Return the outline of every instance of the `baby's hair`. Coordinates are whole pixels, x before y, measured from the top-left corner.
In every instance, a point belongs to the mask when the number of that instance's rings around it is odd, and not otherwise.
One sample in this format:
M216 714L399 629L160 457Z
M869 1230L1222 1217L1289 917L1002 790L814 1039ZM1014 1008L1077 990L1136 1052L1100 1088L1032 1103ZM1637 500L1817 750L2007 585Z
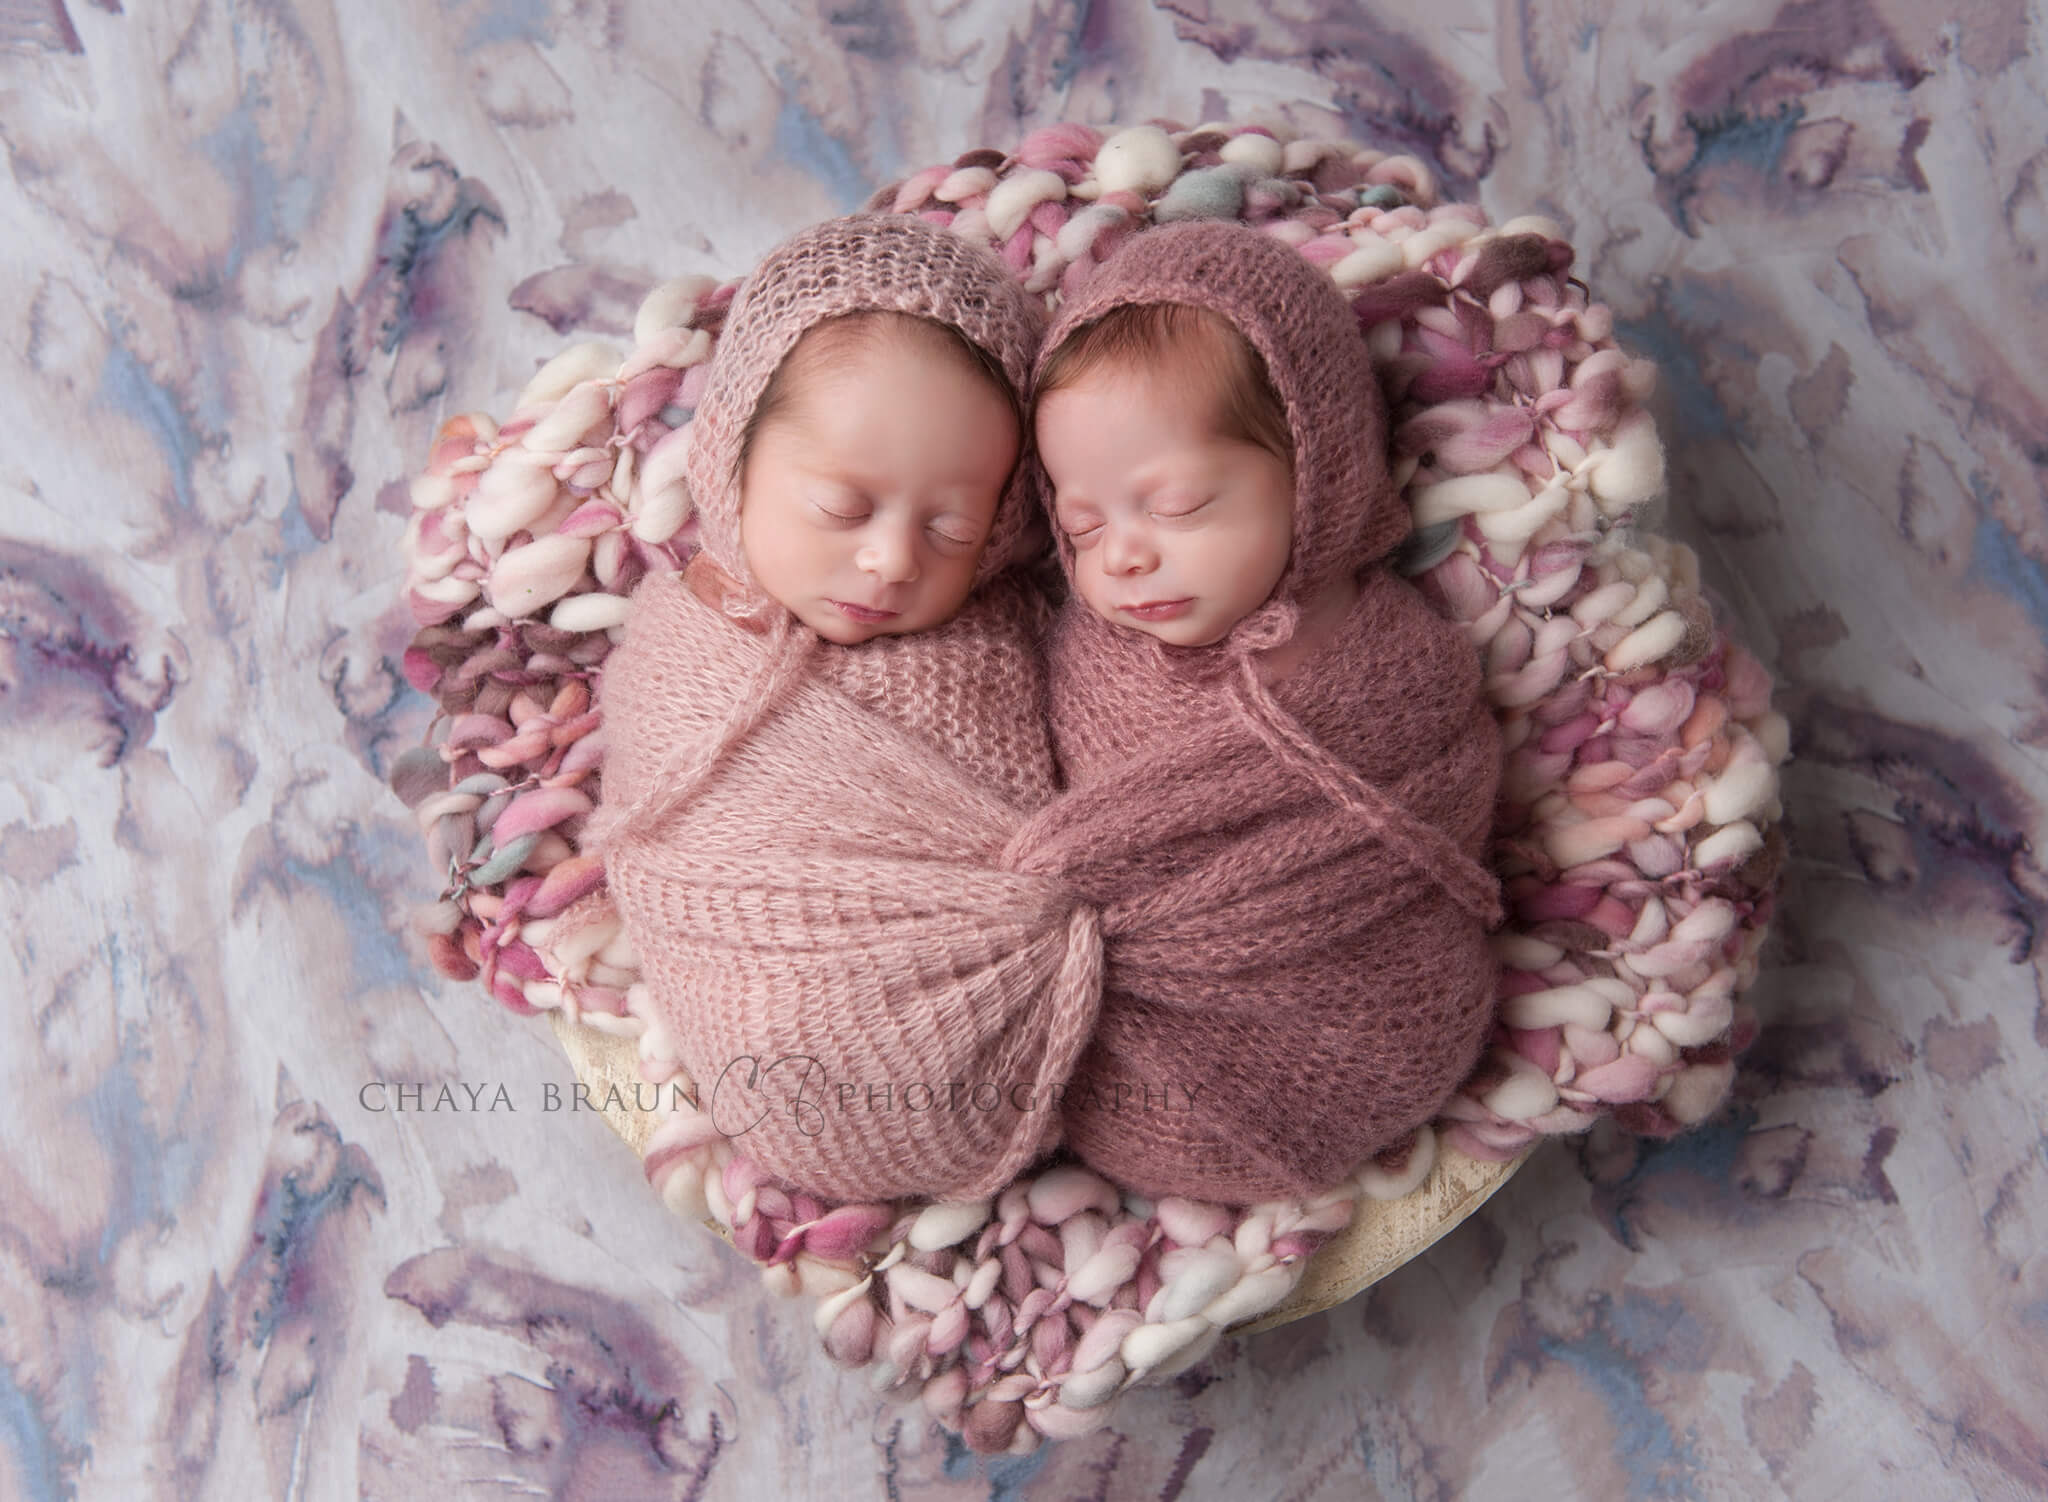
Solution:
M1175 376L1199 372L1217 395L1216 422L1224 436L1256 445L1290 465L1293 461L1293 445L1286 409L1257 350L1226 319L1205 309L1178 303L1124 304L1071 332L1047 360L1034 393L1034 405L1101 367L1135 365Z
M1002 396L1019 428L1020 444L1025 431L1025 416L1018 394L999 360L951 325L922 316L885 310L864 310L822 320L804 333L776 368L741 433L732 476L736 483L744 474L747 460L759 435L789 407L801 389L803 381L887 339L918 340L943 356L955 357L986 380Z

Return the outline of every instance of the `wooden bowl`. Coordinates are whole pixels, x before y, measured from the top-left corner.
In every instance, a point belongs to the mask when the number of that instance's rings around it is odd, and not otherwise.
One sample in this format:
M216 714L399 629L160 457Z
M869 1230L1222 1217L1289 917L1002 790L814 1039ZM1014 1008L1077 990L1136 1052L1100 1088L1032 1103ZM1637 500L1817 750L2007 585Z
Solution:
M1527 1158L1528 1151L1505 1163L1482 1162L1444 1146L1431 1173L1419 1188L1397 1201L1365 1201L1350 1226L1316 1253L1291 1296L1270 1311L1231 1329L1232 1334L1250 1334L1284 1324L1347 1300L1419 1255L1458 1226L1492 1196ZM598 1099L614 1085L623 1100L633 1101L639 1077L634 1042L572 1021L557 1010L547 1015L576 1075ZM656 1113L630 1110L601 1112L606 1123L641 1157L656 1124Z

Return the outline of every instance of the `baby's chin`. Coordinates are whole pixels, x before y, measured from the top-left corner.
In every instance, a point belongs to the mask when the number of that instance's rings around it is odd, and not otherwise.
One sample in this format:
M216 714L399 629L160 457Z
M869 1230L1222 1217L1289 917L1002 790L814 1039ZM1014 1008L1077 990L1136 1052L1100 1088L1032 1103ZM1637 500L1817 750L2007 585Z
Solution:
M1133 634L1149 636L1173 647L1200 648L1217 645L1228 636L1231 625L1218 627L1213 624L1180 620L1157 623L1130 620L1120 612L1095 612L1120 629Z
M802 614L798 617L814 630L822 640L837 645L848 646L857 645L886 634L902 634L902 629L891 623L867 624L849 619L828 604Z

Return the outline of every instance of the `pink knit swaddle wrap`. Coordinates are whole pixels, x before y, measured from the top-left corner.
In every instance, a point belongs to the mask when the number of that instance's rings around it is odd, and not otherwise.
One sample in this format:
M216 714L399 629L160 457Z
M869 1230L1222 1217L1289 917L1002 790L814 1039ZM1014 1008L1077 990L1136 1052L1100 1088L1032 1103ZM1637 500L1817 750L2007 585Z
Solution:
M1066 1079L1092 1025L1100 989L1099 920L1055 879L1004 867L1001 854L1054 784L1034 631L1044 608L1017 570L1041 535L1023 471L1002 499L968 604L938 629L843 646L824 643L758 588L740 550L736 461L743 428L776 368L806 330L841 313L882 309L946 322L996 358L1021 393L1043 321L1038 307L987 253L913 218L863 217L815 226L772 252L735 298L696 419L688 475L699 509L703 556L726 578L723 593L697 579L653 578L643 585L605 677L606 805L595 820L613 896L703 1107L767 1173L827 1199L978 1198L1000 1190L1056 1140L1060 1120L1047 1087Z
M1105 989L1097 1031L1067 1092L1067 1144L1093 1168L1136 1190L1242 1203L1319 1191L1429 1119L1471 1070L1492 1021L1496 972L1484 931L1498 917L1498 883L1482 865L1502 751L1472 644L1385 563L1409 523L1388 471L1384 408L1364 340L1349 308L1325 276L1284 243L1245 227L1203 222L1136 234L1058 316L1045 347L1121 304L1180 303L1219 313L1257 349L1290 416L1296 486L1293 554L1273 596L1214 647L1178 649L1104 621L1076 599L1061 614L1050 654L1051 718L1069 796L1041 822L1070 882L1104 907ZM1276 685L1262 686L1247 654L1291 639L1301 603L1350 572L1360 596L1338 631Z

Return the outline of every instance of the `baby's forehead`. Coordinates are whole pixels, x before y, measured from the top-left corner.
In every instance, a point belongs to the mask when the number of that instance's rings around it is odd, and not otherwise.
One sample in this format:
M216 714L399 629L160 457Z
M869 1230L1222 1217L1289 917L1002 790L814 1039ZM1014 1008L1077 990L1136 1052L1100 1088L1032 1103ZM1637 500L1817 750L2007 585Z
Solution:
M898 351L907 351L919 337L913 327L922 322L904 315L860 314L827 320L804 331L784 354L774 377L785 398L793 397L829 379L874 366Z
M781 361L778 374L785 384L855 370L894 358L949 359L965 365L973 362L959 335L943 324L920 316L884 310L870 310L838 316L815 324L800 335Z
M808 427L847 407L865 410L894 401L905 377L936 370L946 371L946 386L958 401L988 404L990 420L999 406L1013 425L1022 415L1008 377L995 362L954 327L921 316L884 311L847 314L813 325L786 352L761 398L757 418L766 427L780 427L795 419Z
M1221 361L1157 359L1133 352L1099 363L1065 388L1048 396L1038 409L1041 418L1056 407L1065 409L1059 421L1089 425L1120 420L1105 414L1102 404L1104 397L1137 402L1139 411L1156 413L1193 442L1237 436L1231 416L1237 391L1233 371Z
M1055 381L1058 387L1141 380L1183 401L1228 401L1250 376L1244 356L1247 341L1233 323L1213 310L1185 304L1127 304L1118 306L1071 337L1076 347L1071 374Z

